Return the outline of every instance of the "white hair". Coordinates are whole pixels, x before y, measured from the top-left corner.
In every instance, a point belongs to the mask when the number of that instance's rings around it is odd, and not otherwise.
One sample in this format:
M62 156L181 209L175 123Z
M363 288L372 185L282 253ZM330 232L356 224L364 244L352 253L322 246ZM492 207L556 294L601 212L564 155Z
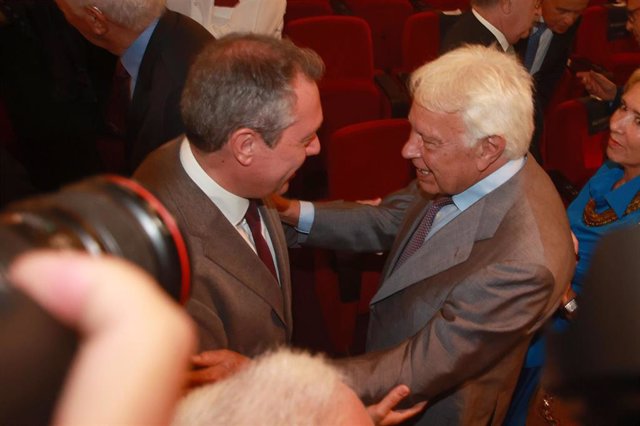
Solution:
M285 349L280 349L275 352L264 354L251 363L249 367L226 379L197 389L190 393L179 403L172 425L177 426L232 425L257 425L261 424L310 426L342 424L343 412L340 399L336 398L342 382L341 374L320 356L315 356L302 352L295 353Z
M488 136L501 136L506 140L505 155L509 160L523 156L528 150L534 127L533 116L532 79L526 70L519 62L515 56L499 51L495 48L478 45L468 45L449 52L417 69L411 76L410 89L416 103L432 111L461 114L469 137L473 144Z
M156 18L162 15L165 8L166 0L66 0L71 7L77 11L86 7L96 7L106 16L114 22L126 28L136 31L142 31Z

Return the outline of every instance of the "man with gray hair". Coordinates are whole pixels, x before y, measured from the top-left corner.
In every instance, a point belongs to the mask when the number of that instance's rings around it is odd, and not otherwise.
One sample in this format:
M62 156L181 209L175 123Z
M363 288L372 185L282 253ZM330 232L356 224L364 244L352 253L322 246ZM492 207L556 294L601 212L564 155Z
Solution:
M412 390L410 401L430 400L418 424L457 425L502 424L530 338L558 306L573 273L573 249L563 204L550 179L527 151L533 128L532 80L513 55L506 55L495 49L476 45L456 49L419 68L412 76L410 86L414 100L409 116L412 130L401 154L415 166L417 180L404 190L386 197L378 206L349 203L308 203L282 200L282 219L297 227L304 245L363 252L390 251L379 288L370 303L370 317L366 355L337 361L365 404L379 399L386 389L403 382Z
M441 52L447 52L465 44L497 45L500 50L511 53L515 53L513 45L523 38L527 37L535 21L539 19L540 13L540 0L471 0L471 10L462 14L456 22L446 34L441 46Z
M193 360L200 369L192 371L192 383L206 382L209 363L206 350L229 349L249 357L290 342L292 330L291 283L286 239L276 210L262 199L273 193L285 193L289 181L308 156L319 154L320 146L316 133L322 122L322 113L317 83L324 71L324 63L314 51L297 47L289 41L255 34L226 36L207 46L197 58L190 70L182 98L181 107L187 134L169 142L152 153L135 172L134 177L156 194L174 216L186 237L192 262L193 286L187 309L198 325L202 355Z
M212 37L210 33L190 18L166 9L164 0L55 0L67 19L87 40L119 57L114 74L113 86L105 113L106 128L112 135L124 141L124 172L131 173L149 152L185 131L180 115L179 102L189 65L195 56Z

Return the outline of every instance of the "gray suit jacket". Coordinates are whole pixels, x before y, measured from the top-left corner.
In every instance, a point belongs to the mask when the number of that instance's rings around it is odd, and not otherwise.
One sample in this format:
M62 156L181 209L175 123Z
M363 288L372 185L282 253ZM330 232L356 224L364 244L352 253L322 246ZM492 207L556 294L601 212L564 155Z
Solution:
M523 168L507 182L478 201L429 238L415 254L394 271L393 266L424 213L429 201L422 197L405 193L395 194L378 208L358 205L319 205L307 244L335 248L378 251L389 248L389 237L397 236L393 242L380 287L371 302L367 354L340 362L357 392L366 403L377 401L394 385L405 383L411 388L413 401L429 400L428 407L417 423L430 425L459 424L471 425L501 424L510 401L530 338L556 309L572 275L574 260L569 228L563 205L550 180L531 156ZM411 198L415 200L407 209L406 201Z
M201 350L227 348L251 357L273 347L286 344L290 341L292 329L290 272L286 241L277 213L271 205L260 206L260 211L269 233L277 256L277 266L280 276L280 286L256 254L212 202L188 176L180 164L179 147L182 139L178 138L155 150L141 165L133 177L154 193L175 217L187 241L192 267L192 295L186 306L199 328Z

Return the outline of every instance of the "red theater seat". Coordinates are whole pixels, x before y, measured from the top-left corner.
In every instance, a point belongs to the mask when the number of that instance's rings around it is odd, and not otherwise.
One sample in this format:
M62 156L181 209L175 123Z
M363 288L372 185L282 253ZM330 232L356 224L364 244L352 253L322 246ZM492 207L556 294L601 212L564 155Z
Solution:
M313 49L322 57L326 66L326 73L319 86L324 118L323 124L318 133L323 148L320 156L307 160L292 184L292 195L313 200L326 196L326 156L324 146L333 132L342 127L355 123L383 118L390 116L390 104L381 90L374 81L373 52L370 29L366 21L359 17L334 15L305 18L292 21L285 26L285 35L297 45Z
M545 134L544 143L541 148L545 169L558 171L572 184L579 190L601 165L604 161L606 144L608 137L608 104L588 97L561 102L549 113L545 127Z
M582 14L582 20L576 35L574 54L587 59L596 64L603 66L611 71L616 67L617 55L621 53L639 52L640 50L632 35L626 31L626 8L622 5L608 5L589 6Z
M291 21L285 28L285 34L297 45L315 50L324 60L326 67L326 73L319 85L323 104L324 122L321 132L321 140L326 139L333 131L348 124L381 118L388 113L388 107L383 99L383 95L374 82L373 54L370 29L367 23L361 18L349 16L319 16Z
M371 28L374 53L374 63L376 68L386 71L390 71L400 65L401 57L400 51L403 28L405 22L413 12L413 7L409 0L342 0L354 15L364 18Z
M328 148L329 199L361 200L381 197L408 184L413 177L413 169L408 161L402 158L401 150L410 133L410 125L407 119L385 119L351 125L338 130L331 137ZM369 301L377 289L381 272L386 256L382 254L355 254L348 252L335 252L324 250L315 250L314 262L316 292L321 306L322 316L334 353L360 353L364 348L364 327Z
M308 17L317 16L330 15L334 13L328 0L287 0L286 12L284 16L285 24L292 20Z

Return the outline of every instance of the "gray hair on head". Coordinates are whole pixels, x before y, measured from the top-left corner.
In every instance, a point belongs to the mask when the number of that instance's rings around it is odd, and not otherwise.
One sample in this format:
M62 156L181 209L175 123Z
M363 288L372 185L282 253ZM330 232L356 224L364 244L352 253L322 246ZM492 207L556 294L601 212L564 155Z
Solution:
M290 41L257 34L231 34L209 44L200 54L190 68L181 101L181 111L188 138L200 151L209 152L217 151L225 144L232 133L241 128L250 128L259 133L268 146L274 146L284 130L292 124L292 112L297 98L291 84L299 74L312 81L318 81L324 73L324 65L320 57L311 50L297 47Z

